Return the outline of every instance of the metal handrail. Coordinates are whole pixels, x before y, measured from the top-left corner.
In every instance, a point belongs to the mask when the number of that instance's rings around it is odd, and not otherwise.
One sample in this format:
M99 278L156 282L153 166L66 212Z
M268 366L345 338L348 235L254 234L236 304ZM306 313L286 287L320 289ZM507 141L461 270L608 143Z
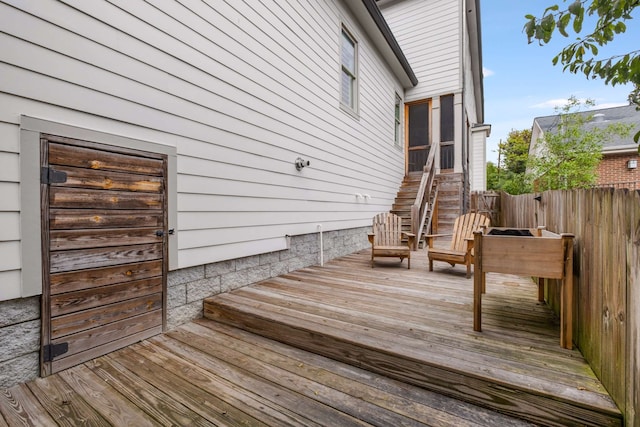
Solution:
M435 177L435 167L434 169L435 154L439 146L439 143L434 143L430 148L426 164L423 168L423 172L420 184L415 201L411 207L411 231L416 237L414 245L414 250L416 250L420 240L420 236L427 220L427 214L429 211L429 195L431 194ZM430 225L431 219L428 220Z

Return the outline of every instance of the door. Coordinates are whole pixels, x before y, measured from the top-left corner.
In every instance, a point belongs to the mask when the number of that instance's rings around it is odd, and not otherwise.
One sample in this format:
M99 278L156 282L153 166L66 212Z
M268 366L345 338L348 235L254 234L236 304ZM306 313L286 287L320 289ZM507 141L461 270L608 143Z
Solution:
M407 168L408 172L422 172L427 160L431 143L430 132L430 101L421 102L407 105L407 109L408 145L407 159L408 163Z
M55 136L41 135L41 179L43 263L42 333L41 372L44 376L84 362L162 332L164 322L167 260L166 156Z

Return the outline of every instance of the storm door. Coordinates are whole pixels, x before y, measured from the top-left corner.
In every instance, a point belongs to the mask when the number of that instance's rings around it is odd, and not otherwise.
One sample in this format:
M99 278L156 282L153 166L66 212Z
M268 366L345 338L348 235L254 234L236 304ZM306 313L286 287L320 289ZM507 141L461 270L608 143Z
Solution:
M43 259L43 280L41 373L47 375L84 362L163 331L167 264L167 218L166 187L167 159L164 155L48 135L41 135L41 192Z
M422 172L427 160L431 143L430 130L430 102L422 102L407 105L407 129L408 127L407 168L408 172Z

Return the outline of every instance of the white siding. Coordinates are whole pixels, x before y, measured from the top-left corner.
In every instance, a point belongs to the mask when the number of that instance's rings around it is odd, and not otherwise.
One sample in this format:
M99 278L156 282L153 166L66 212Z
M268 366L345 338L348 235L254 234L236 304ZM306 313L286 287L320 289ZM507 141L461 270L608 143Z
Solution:
M490 126L483 126L482 130L478 130L470 132L470 191L486 191L486 139L490 130Z
M419 81L416 87L407 91L406 96L407 101L429 98L439 95L457 92L462 89L461 65L462 51L461 29L462 15L461 1L445 0L405 0L392 3L382 9L383 14L407 58Z
M177 147L178 159L178 267L184 267L279 249L286 234L314 233L321 222L324 231L369 225L372 215L389 209L402 179L404 160L402 151L394 145L394 96L402 87L341 2L329 1L314 2L234 0L202 2L103 0L9 0L0 2L0 76L0 137L0 162L0 213L14 218L20 210L17 172L20 116L25 115ZM356 119L339 109L339 34L344 21L359 42L359 115ZM0 241L7 242L2 254L19 244L15 232L7 237L0 234ZM15 294L14 284L1 283L0 300ZM311 166L296 172L293 161L300 155L311 162ZM370 194L370 200L356 199L355 193Z

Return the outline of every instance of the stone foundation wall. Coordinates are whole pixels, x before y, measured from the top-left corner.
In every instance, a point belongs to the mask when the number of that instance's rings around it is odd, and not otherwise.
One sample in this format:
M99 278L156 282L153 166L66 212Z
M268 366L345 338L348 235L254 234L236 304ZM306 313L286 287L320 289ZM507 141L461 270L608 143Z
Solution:
M188 268L169 272L167 288L167 326L169 330L203 316L203 300L208 297L302 268L320 264L320 234L292 236L289 250L285 250ZM0 301L0 388L7 388L13 385L35 379L39 374L39 353L41 342L40 296L30 298ZM325 262L363 249L369 246L366 234L370 231L370 227L323 232L323 257Z
M19 383L28 381L37 377L39 373L39 358L41 325L40 314L40 297L34 297L4 301L0 301L0 389Z
M170 272L168 278L168 295L167 328L171 329L203 315L203 300L208 297L235 289L263 280L306 267L320 264L320 233L311 234L291 237L290 249L188 268ZM368 247L367 233L371 229L367 227L353 229L323 232L323 257L325 261L352 253Z

